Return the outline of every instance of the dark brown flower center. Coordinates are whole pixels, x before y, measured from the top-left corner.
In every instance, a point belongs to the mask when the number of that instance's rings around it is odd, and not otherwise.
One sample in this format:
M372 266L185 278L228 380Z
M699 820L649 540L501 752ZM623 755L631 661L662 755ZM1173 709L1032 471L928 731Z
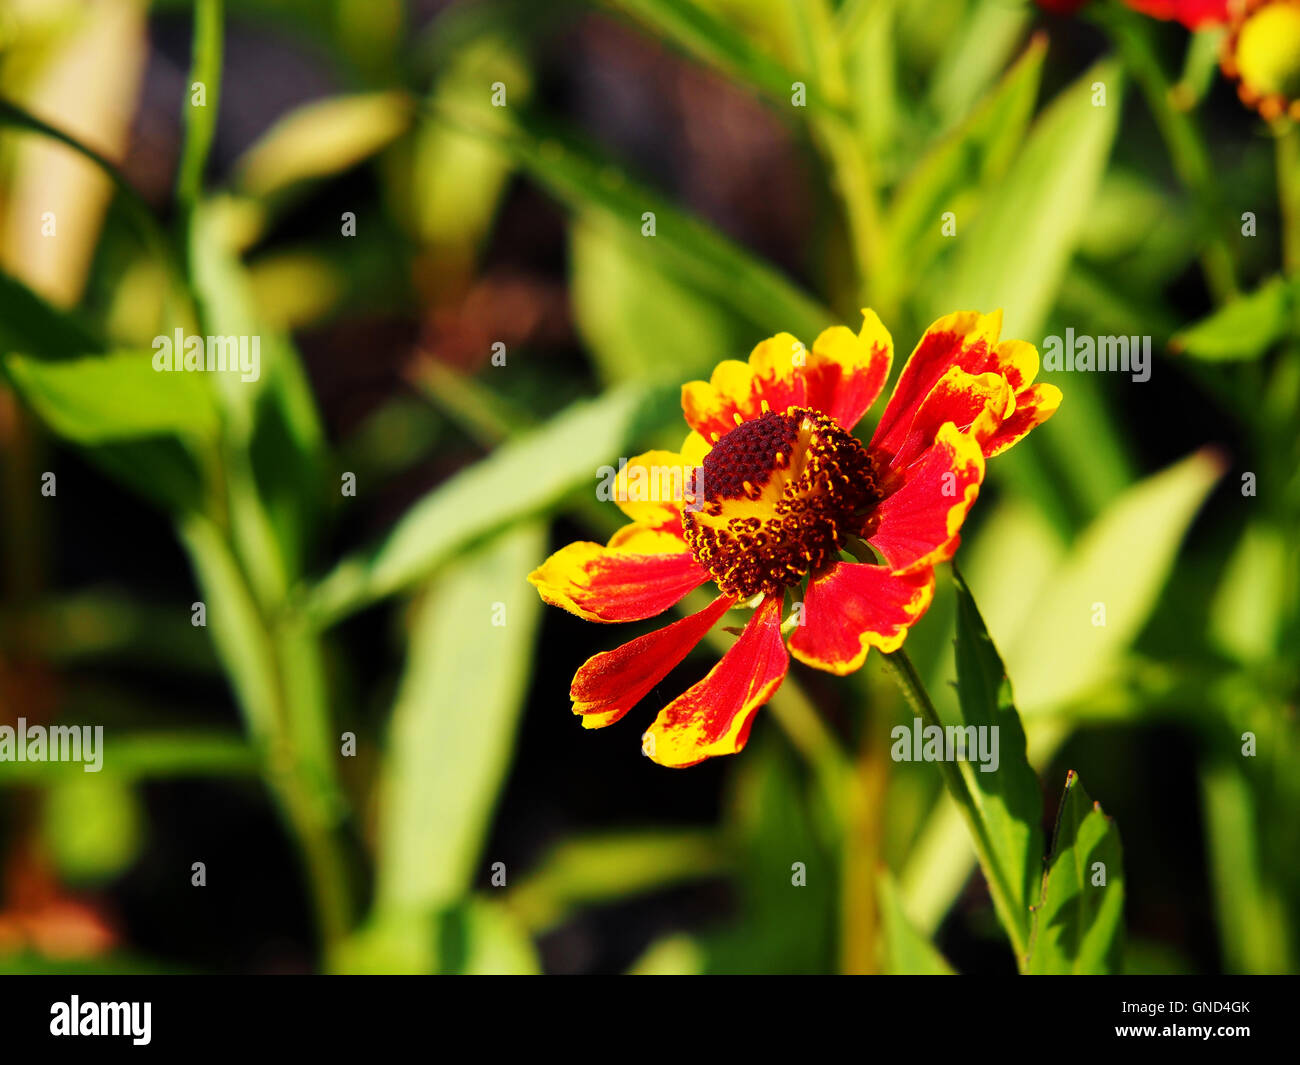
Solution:
M865 447L830 417L810 409L792 408L784 413L771 412L740 425L722 437L702 462L702 484L693 484L693 501L682 515L686 538L697 560L707 568L723 592L740 600L788 587L835 561L848 536L861 533L882 495L874 465Z

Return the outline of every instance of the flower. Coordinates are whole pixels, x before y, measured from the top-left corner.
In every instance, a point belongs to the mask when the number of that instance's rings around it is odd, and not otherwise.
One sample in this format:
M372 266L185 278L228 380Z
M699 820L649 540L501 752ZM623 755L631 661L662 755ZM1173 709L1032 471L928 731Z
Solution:
M1300 0L1248 0L1233 20L1231 33L1225 44L1221 66L1225 75L1238 81L1238 95L1247 106L1257 109L1264 118L1272 120L1286 114L1300 122Z
M1209 25L1227 23L1234 0L1124 0L1127 6L1140 13L1162 20L1177 20L1189 29L1196 30ZM1057 15L1072 15L1086 5L1089 0L1037 0L1039 7Z
M605 544L574 542L554 554L528 577L545 601L593 622L629 622L657 616L709 580L721 593L705 609L586 661L572 681L571 700L585 727L602 727L620 719L676 667L724 614L741 603L755 607L742 633L707 676L663 708L643 739L643 751L662 766L683 767L743 748L756 712L777 690L789 667L783 630L790 629L789 652L805 664L843 676L861 667L871 647L895 652L932 600L935 565L954 555L964 518L978 495L987 459L1010 447L1054 412L1062 397L1054 385L1032 384L1040 363L1036 348L1020 340L999 341L1002 314L952 313L929 326L904 369L868 444L850 434L884 387L893 359L893 341L875 313L867 309L858 334L841 325L823 331L810 350L786 332L757 344L747 361L723 360L709 379L684 385L681 403L690 431L679 453L652 451L632 459L616 475L613 495L630 521ZM787 590L803 605L781 624Z

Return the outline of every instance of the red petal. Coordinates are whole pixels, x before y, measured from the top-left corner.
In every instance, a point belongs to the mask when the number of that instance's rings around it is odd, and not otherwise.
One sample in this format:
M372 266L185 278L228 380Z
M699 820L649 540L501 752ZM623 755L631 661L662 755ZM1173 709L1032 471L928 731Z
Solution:
M583 726L590 728L601 727L617 721L683 660L715 623L736 601L722 595L707 608L668 626L635 639L616 649L593 656L577 671L570 692L574 712L583 716Z
M940 429L936 443L902 473L904 484L880 504L875 513L879 525L868 540L895 572L906 572L932 566L951 557L959 541L958 532L967 512L977 497L984 472L984 459L979 445L971 436L959 432L949 422Z
M710 757L738 752L745 745L755 713L779 687L788 669L788 658L779 628L783 595L768 595L760 604L741 636L706 677L663 709L643 738L643 750L655 763L676 768L694 765Z
M823 575L810 580L804 605L804 623L795 628L789 642L790 651L805 664L841 675L851 673L862 666L872 645L887 653L901 646L911 625L927 611L933 595L934 577L931 567L906 575L893 575L887 566L839 562Z
M710 577L689 552L676 554L636 554L612 549L592 542L575 542L555 553L528 577L544 601L591 621L621 622L645 619L664 612Z

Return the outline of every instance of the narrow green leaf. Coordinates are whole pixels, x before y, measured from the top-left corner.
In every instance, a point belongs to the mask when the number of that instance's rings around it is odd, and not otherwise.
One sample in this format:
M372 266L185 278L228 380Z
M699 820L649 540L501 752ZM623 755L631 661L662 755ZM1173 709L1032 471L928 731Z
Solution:
M1024 132L1032 116L1046 51L1046 40L1039 36L1003 78L998 86L959 127L936 144L914 169L893 202L888 217L888 237L893 261L906 263L908 272L914 274L933 258L943 245L942 214L951 210L962 225L978 207L982 194L1000 179L1023 140Z
M715 836L706 832L661 830L616 833L575 838L559 843L512 891L508 898L510 908L531 928L539 931L554 925L576 906L602 904L692 880L720 875L728 866L726 851Z
M574 209L600 215L639 244L646 258L655 260L663 270L740 315L764 333L788 330L808 342L836 319L834 314L772 267L721 234L706 223L675 206L669 199L629 179L625 174L592 153L527 119L521 119L514 133L505 133L470 112L440 112L455 126L498 142L547 190ZM649 213L654 215L654 235L644 235Z
M0 366L21 396L52 430L73 442L88 445L171 434L198 439L213 439L218 429L218 415L208 387L201 374L155 371L150 357L143 353L117 353L104 356L51 362L20 355L0 356Z
M540 604L524 577L545 550L544 528L532 524L513 529L447 569L427 590L412 618L405 672L389 726L379 786L379 832L376 907L381 912L432 914L464 896L472 886L484 838L514 746L516 725L525 692Z
M1058 571L1042 587L1020 633L1002 640L1009 669L1016 679L1019 707L1026 714L1061 706L1107 680L1146 621L1173 566L1181 542L1196 513L1223 470L1219 456L1202 450L1140 483L1119 496L1103 514L1084 531Z
M607 223L578 219L572 228L570 241L571 295L576 325L604 380L612 383L675 374L683 380L708 375L721 353L740 354L747 339L734 313L681 283L642 254L640 245Z
M1292 332L1294 317L1300 310L1300 282L1287 280L1275 275L1252 292L1238 297L1220 309L1174 336L1170 343L1170 350L1210 362L1258 359Z
M954 580L957 596L956 663L961 727L972 726L997 739L997 763L986 773L984 764L963 759L957 765L967 783L989 847L992 869L985 869L996 910L1020 955L1028 943L1031 922L1030 915L1043 852L1041 827L1042 805L1038 779L1028 760L1024 730L1015 707L1007 672L967 586L954 566Z
M666 409L667 392L647 392L645 386L628 386L611 391L598 400L576 403L546 425L506 443L482 461L466 469L413 505L377 548L342 560L309 596L308 608L321 623L326 623L416 583L463 546L515 520L541 512L582 484L596 485L599 465L616 462L656 406Z
M940 118L940 126L948 126L960 118L973 101L981 97L1018 46L1033 15L1031 6L1007 4L1004 0L977 0L965 18L965 24L952 34L952 47L945 50L930 82L929 102Z
M954 969L928 938L916 928L907 914L893 878L883 871L877 880L886 962L885 973L892 975L954 975Z
M1122 74L1119 65L1105 60L1064 90L1038 119L1008 173L968 228L957 218L958 245L947 277L929 290L928 310L933 318L957 308L985 309L1005 308L1005 333L1009 336L1034 338L1040 331L1072 255L1112 147L1121 111ZM1105 105L1094 106L1096 83L1105 85Z
M611 0L615 5L688 53L714 66L743 84L758 89L776 103L789 107L795 81L803 80L723 20L691 0ZM810 109L831 110L825 100L816 93L814 86L807 86L806 100Z
M1051 858L1042 883L1041 903L1035 914L1035 928L1028 969L1031 974L1106 974L1120 972L1123 941L1123 913L1125 890L1121 844L1118 828L1088 796L1076 773L1070 770L1057 819Z

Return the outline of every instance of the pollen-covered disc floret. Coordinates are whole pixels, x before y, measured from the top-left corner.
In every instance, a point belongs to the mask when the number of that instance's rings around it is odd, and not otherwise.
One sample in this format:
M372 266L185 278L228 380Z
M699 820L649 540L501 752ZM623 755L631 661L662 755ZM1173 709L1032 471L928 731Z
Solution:
M881 496L874 464L866 448L832 418L817 411L794 407L783 413L770 412L741 424L718 439L697 473L683 518L684 535L696 559L708 570L724 593L740 600L789 587L836 560L849 534L861 534Z

